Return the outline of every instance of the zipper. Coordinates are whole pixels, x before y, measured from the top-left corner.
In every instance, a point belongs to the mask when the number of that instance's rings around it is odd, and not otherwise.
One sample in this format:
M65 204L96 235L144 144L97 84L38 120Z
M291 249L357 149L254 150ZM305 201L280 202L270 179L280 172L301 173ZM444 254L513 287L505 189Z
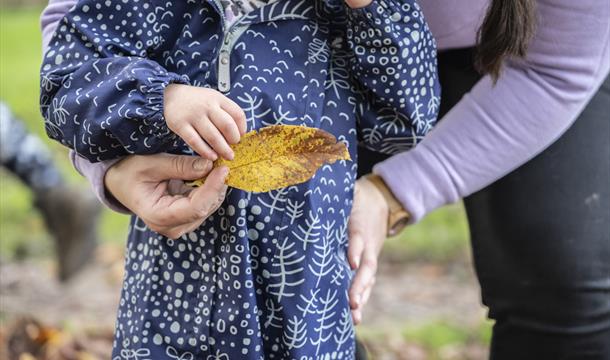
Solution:
M246 18L246 16L242 16L227 29L226 28L226 23L227 21L220 0L212 0L212 2L216 7L221 16L221 23L223 31L223 37L217 60L218 68L218 90L224 93L228 92L231 88L231 52L239 37L249 28L250 24L241 25L242 20ZM279 17L274 20L280 20L284 17ZM272 4L270 3L263 6L264 7L269 6Z
M212 0L211 2L215 5L216 9L219 13L221 18L221 24L223 32L223 37L217 60L218 72L218 90L225 93L231 89L231 78L230 74L231 70L230 63L231 51L237 40L246 29L247 31L248 26L239 26L239 24L245 16L241 17L227 29L226 26L227 20L220 0Z
M219 53L218 60L218 90L225 93L231 89L231 52L235 44L241 35L248 29L249 25L238 25L240 18L236 23L231 26L229 30L225 33Z
M218 0L212 0L211 3L215 5L216 9L219 14L221 18L221 26L223 31L223 35L225 33L226 21L225 15L221 2Z

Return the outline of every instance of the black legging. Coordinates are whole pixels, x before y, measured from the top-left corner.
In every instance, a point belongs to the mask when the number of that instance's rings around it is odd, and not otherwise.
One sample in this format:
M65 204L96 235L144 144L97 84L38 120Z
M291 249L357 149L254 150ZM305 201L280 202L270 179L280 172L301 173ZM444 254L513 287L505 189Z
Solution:
M489 309L489 317L495 320L490 358L494 360L513 360L610 359L610 78L608 78L572 127L556 142L535 158L495 183L464 199L470 227L474 264L482 290L482 301ZM478 81L479 76L472 66L472 49L447 51L439 55L440 80L443 87L441 115L447 112ZM368 172L372 165L384 157L361 149L359 156L362 174Z

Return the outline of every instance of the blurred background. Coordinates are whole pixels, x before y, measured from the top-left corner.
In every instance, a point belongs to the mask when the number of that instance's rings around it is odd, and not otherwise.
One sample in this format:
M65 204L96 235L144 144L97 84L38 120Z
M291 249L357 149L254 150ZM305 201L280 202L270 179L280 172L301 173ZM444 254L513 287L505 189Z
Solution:
M98 245L86 266L67 281L59 281L55 252L55 242L42 215L38 210L34 193L9 171L2 167L0 171L0 359L80 359L84 360L109 359L114 321L122 277L123 251L129 218L103 209L99 218ZM480 305L479 290L472 268L468 243L468 231L462 206L456 205L435 212L422 222L387 242L383 251L376 285L358 333L368 347L373 359L486 359L492 322L485 320L485 309ZM46 1L32 0L1 0L0 5L0 97L23 122L30 132L40 137L49 148L52 158L64 177L68 187L86 193L89 187L70 165L66 149L47 139L38 107L39 69L41 54L41 38L39 28L39 15Z

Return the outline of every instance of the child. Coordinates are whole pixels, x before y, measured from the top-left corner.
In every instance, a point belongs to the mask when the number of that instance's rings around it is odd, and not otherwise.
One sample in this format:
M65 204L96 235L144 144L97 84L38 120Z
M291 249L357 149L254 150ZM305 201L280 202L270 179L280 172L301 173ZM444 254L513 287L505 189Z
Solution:
M238 141L243 132L274 124L294 124L322 128L346 143L354 160L358 138L371 149L391 154L411 147L429 131L436 118L438 95L434 43L417 5L411 1L376 0L362 9L352 9L340 1L274 0L252 3L253 10L241 2L193 1L174 2L127 0L80 1L61 22L43 62L41 104L48 134L94 162L135 154L196 152L205 157L233 157L229 145ZM348 359L354 356L354 336L347 295L351 272L345 258L347 224L356 169L355 162L341 162L321 168L312 181L267 193L248 193L231 188L224 205L195 231L177 240L165 238L133 219L128 242L125 278L118 316L113 357L119 359Z

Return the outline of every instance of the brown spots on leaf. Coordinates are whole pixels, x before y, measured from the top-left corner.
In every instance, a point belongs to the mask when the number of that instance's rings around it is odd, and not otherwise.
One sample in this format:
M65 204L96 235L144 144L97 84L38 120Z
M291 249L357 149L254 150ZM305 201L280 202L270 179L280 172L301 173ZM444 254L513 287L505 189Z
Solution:
M344 143L338 142L333 135L320 129L288 125L275 125L245 134L239 143L232 146L235 156L234 160L230 161L219 159L214 164L214 168L223 165L228 167L230 171L226 181L227 185L246 191L259 192L264 192L304 182L310 179L315 173L319 167L326 163L333 163L338 160L351 160L347 148ZM193 181L192 185L201 185L205 179Z

